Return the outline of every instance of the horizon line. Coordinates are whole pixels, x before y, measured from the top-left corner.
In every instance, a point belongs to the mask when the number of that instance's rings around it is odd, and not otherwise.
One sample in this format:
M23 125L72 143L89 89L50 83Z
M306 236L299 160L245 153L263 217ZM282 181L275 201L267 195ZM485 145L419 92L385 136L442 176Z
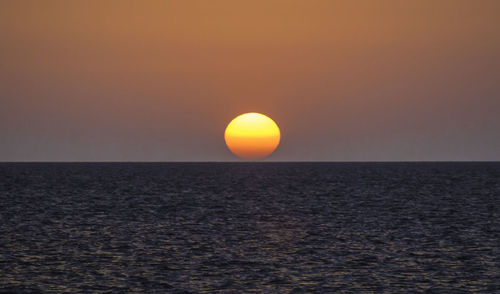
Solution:
M500 160L390 160L382 161L384 160L363 161L359 160L347 161L334 161L304 160L299 160L283 161L285 160L275 161L264 160L262 161L246 161L242 160L224 161L176 161L108 161L104 160L100 161L58 161L41 160L37 161L0 161L0 164L9 163L500 163Z

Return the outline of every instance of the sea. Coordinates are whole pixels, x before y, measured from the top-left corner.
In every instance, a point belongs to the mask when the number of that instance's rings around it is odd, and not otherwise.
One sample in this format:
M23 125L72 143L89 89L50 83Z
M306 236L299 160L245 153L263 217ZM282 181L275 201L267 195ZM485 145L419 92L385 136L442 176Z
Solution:
M0 293L500 293L500 162L306 163L281 162L215 163L0 163Z

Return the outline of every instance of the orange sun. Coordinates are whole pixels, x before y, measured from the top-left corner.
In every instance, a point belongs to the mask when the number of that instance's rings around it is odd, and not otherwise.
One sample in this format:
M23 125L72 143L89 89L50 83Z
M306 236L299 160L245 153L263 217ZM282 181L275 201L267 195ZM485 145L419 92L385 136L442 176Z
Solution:
M231 121L226 128L224 137L226 144L232 153L244 159L259 159L270 155L277 147L280 141L280 131L276 123L270 118L262 114L251 112L253 113L246 113L238 116Z

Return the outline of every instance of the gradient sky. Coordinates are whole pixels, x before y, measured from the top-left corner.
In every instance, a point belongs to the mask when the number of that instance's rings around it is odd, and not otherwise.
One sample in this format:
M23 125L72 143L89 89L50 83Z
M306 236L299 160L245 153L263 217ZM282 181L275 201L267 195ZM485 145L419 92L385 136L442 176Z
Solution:
M269 160L368 161L405 160L500 160L500 1L437 1L322 1L316 0L212 1L33 1L0 1L0 161L188 161L237 160L224 145L224 129L232 118L246 112L261 112L273 118L281 128L283 141Z

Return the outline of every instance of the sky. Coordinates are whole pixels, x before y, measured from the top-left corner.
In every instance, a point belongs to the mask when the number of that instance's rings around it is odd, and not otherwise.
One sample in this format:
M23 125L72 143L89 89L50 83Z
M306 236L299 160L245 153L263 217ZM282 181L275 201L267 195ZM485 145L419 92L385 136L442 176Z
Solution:
M248 112L268 114L279 126L282 134L280 146L266 161L405 161L500 160L500 0L465 1L457 0L406 1L260 0L244 1L227 0L131 1L33 1L5 0L0 2L0 161L237 161L224 144L224 128L237 115Z

